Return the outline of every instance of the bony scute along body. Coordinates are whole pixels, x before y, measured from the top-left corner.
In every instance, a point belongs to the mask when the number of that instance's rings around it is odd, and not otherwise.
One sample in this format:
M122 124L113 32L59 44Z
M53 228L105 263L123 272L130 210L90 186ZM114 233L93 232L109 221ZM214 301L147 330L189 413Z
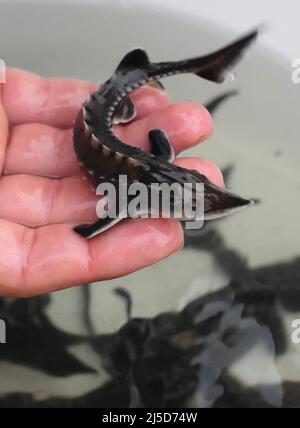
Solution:
M188 183L191 187L190 199L193 206L199 196L196 184L201 184L203 188L203 220L213 219L226 216L254 202L215 185L209 181L207 177L194 170L189 170L172 164L174 153L166 133L160 129L154 129L149 132L149 137L151 148L151 153L147 153L142 149L125 144L113 133L112 128L113 124L128 123L133 120L136 114L135 106L128 95L141 85L154 84L161 86L160 79L180 73L192 73L207 80L218 83L223 82L232 68L239 60L243 53L258 36L259 30L254 30L245 36L217 51L207 55L180 61L170 62L151 63L145 51L141 48L137 48L129 52L122 60L116 69L112 77L108 80L95 92L90 95L80 111L75 122L73 137L75 151L80 165L95 188L102 183L110 183L115 187L117 198L120 191L119 177L125 175L127 179L127 186L137 183L141 183L152 190L154 184L166 183L171 186L174 182L182 186ZM94 224L77 226L74 230L87 239L103 232L128 216L128 212L121 209L121 205L116 200L115 209L115 216L107 216L99 218ZM138 211L140 215L153 213L153 208L148 206L145 212ZM166 217L160 206L156 213L157 217ZM171 213L175 209L171 202ZM102 205L108 203L104 198ZM192 220L184 217L180 220Z

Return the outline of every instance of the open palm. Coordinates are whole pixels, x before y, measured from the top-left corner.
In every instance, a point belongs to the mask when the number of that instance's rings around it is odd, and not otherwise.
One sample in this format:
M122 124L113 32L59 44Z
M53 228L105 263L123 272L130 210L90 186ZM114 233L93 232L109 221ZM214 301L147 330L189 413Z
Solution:
M124 275L160 260L181 248L184 239L179 221L163 219L125 220L104 233L90 240L86 240L75 233L72 228L78 224L92 222L96 219L96 194L84 177L76 161L72 145L72 127L74 119L87 94L95 89L95 84L72 79L60 78L45 78L17 69L8 69L6 83L1 85L0 124L0 296L28 296L52 291L83 283L118 277ZM161 128L168 132L176 154L203 140L210 135L212 128L211 118L203 107L192 102L171 104L166 94L151 87L145 87L137 90L132 96L138 112L136 119L130 124L115 127L115 132L127 143L148 149L148 131L153 128ZM182 158L175 161L186 168L197 169L218 185L222 185L223 181L219 169L206 159Z

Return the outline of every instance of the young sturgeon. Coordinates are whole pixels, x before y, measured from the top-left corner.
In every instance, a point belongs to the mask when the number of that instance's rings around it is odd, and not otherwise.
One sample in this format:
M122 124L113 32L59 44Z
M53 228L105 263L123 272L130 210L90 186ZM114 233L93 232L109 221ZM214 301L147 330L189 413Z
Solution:
M210 182L205 176L195 171L173 165L174 152L166 134L160 129L149 131L149 137L151 148L150 154L139 148L124 144L112 131L112 125L116 123L127 123L134 119L136 112L134 105L129 96L131 92L142 85L151 84L161 85L158 79L181 73L193 73L207 80L220 83L224 81L229 70L238 62L246 48L255 40L258 34L258 29L229 45L213 53L200 57L180 61L170 62L151 63L145 51L141 48L137 48L131 51L123 58L112 77L108 80L95 92L90 95L80 111L75 122L73 139L74 147L79 163L95 187L102 182L111 182L117 187L119 175L127 175L128 186L134 182L139 182L145 184L149 190L152 183L179 183L183 185L187 183L204 183L204 220L217 218L230 214L245 206L250 205L252 201L239 196ZM94 224L77 226L74 230L85 238L90 238L106 230L124 218L124 213L118 213L117 218L99 218ZM164 216L161 211L159 215Z

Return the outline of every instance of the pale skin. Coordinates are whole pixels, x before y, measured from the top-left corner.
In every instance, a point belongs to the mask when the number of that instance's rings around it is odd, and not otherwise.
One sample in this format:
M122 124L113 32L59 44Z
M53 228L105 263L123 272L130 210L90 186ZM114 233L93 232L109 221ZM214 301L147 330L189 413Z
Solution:
M0 86L0 296L25 297L54 291L81 284L120 277L154 263L181 249L183 244L183 231L178 221L166 219L125 220L104 233L90 240L86 240L72 231L75 225L95 221L97 199L94 191L85 179L77 163L72 145L72 128L74 119L87 95L95 89L95 84L79 80L62 78L44 78L22 70L12 68L7 70L6 83ZM148 149L148 130L159 127L166 131L177 154L188 148L205 140L212 133L212 120L206 109L197 103L188 101L172 104L166 94L151 87L137 89L132 97L138 112L136 119L130 124L116 126L115 131L124 142ZM175 161L178 165L198 170L219 186L223 186L223 179L219 169L212 162L202 158L182 158Z

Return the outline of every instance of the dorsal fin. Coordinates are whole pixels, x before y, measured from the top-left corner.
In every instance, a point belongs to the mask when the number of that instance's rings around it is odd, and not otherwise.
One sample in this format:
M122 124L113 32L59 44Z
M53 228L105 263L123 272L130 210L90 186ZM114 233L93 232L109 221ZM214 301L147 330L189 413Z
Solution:
M148 56L144 49L140 48L135 48L126 54L121 61L118 66L116 70L118 73L118 71L122 71L124 69L135 69L148 68L148 67L150 63Z

